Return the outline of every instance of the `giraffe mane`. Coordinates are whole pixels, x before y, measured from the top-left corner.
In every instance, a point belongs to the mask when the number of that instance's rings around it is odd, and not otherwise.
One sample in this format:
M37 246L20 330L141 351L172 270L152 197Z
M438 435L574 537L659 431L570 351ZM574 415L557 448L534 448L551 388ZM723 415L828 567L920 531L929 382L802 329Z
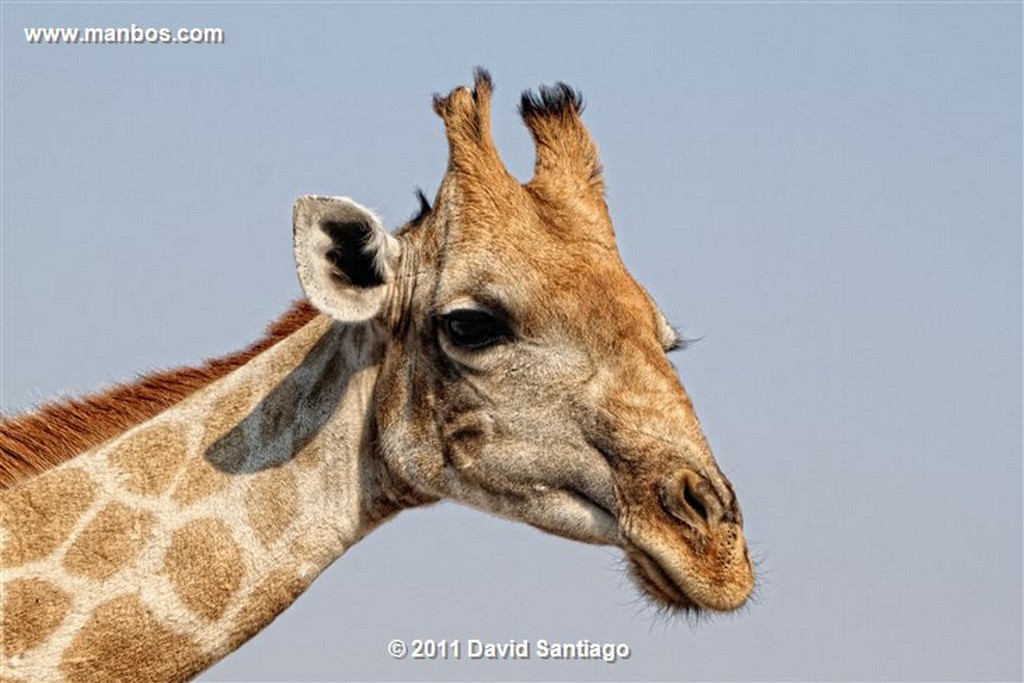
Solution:
M200 366L159 371L142 376L135 381L117 384L105 390L75 398L64 398L48 402L29 412L16 415L0 415L0 490L58 465L93 447L98 445L157 415L203 387L228 374L298 330L318 314L317 310L305 300L300 300L270 325L262 338L245 349L226 356L208 360Z

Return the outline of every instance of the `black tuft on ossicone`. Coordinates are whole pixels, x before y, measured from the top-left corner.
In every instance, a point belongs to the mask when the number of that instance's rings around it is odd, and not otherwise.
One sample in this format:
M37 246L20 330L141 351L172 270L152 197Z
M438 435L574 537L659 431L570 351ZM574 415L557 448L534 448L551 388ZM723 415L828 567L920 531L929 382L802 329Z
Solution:
M474 80L473 87L471 92L474 103L478 102L483 90L483 97L489 98L494 89L494 84L489 72L484 67L478 66L473 69ZM445 116L449 99L452 95L445 96L439 93L435 92L432 97L432 105L434 112L443 117Z
M521 98L519 109L519 113L525 118L540 116L560 115L573 112L578 114L583 111L584 105L581 93L563 82L559 82L552 86L540 86L537 93L531 90L524 91Z
M409 226L415 226L421 223L432 211L432 207L429 200L422 189L423 188L416 188L415 192L419 205L417 212L414 215L409 221Z
M493 92L494 86L492 78L489 72L485 67L478 66L473 69L474 83L474 93L483 84L487 90Z

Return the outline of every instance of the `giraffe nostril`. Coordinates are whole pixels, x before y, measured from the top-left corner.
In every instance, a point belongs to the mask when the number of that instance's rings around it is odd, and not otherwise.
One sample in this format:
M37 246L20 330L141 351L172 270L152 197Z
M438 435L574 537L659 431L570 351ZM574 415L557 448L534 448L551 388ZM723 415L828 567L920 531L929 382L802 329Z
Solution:
M689 481L684 481L682 489L684 503L690 507L701 518L707 522L708 517L708 512L704 505L689 483Z
M660 494L662 505L670 515L692 527L706 530L719 524L724 521L730 521L731 515L718 497L709 481L689 468L681 468L668 476L662 483Z

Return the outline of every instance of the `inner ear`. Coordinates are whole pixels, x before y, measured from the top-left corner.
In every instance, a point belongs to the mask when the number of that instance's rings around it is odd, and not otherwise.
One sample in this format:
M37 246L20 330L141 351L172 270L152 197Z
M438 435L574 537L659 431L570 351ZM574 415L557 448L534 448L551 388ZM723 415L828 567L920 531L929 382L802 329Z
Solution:
M342 322L365 321L377 315L382 309L391 290L390 283L402 249L397 239L389 235L373 212L345 197L325 197L309 195L298 198L293 211L294 250L298 277L303 289L312 304L321 311Z
M370 288L385 284L384 276L376 254L371 247L375 234L375 227L367 222L359 220L338 221L334 220L325 220L320 225L320 229L331 238L332 246L325 252L325 257L335 267L332 276L353 286L361 288Z

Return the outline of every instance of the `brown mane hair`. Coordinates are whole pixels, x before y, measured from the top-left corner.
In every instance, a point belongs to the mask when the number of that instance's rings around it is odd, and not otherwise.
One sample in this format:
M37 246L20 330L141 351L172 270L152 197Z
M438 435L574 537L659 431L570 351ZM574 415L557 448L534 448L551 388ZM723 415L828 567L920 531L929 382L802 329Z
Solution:
M8 488L18 481L32 477L116 436L164 411L199 389L226 375L298 330L317 315L317 310L305 300L295 302L288 311L269 326L264 337L244 350L224 357L209 360L199 367L186 367L152 373L133 382L118 384L106 390L78 398L61 399L44 404L33 411L18 415L0 416L0 489Z

